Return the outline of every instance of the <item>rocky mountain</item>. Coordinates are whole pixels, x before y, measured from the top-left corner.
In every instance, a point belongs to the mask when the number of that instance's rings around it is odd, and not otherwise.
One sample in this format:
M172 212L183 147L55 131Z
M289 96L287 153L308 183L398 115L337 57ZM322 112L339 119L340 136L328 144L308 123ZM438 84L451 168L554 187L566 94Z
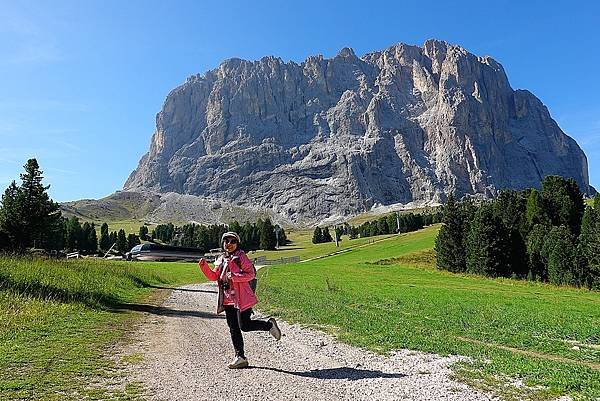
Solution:
M538 186L545 175L555 174L574 178L584 192L590 193L586 156L574 140L562 132L541 101L527 90L512 90L502 65L490 57L477 57L459 46L429 39L422 47L400 44L359 57L350 48L344 48L332 60L313 55L300 64L269 56L257 61L230 59L203 75L194 75L170 93L157 117L149 152L144 155L124 186L127 191L173 192L220 200L244 207L268 208L292 221L319 221L330 216L350 216L383 204L443 202L448 193L494 195L499 189Z

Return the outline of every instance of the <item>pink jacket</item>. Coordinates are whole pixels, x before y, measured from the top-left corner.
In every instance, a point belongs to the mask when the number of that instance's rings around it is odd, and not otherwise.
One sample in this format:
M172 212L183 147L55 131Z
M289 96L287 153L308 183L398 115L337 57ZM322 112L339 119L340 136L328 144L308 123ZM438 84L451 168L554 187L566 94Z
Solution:
M255 278L255 270L253 264L242 250L238 249L231 255L222 254L215 262L215 270L211 269L206 261L203 263L199 262L200 269L209 280L219 282L219 299L217 307L217 313L224 312L223 301L223 292L220 277L224 269L228 269L231 273L231 279L227 281L234 290L234 306L241 311L247 310L257 304L258 300L248 282Z

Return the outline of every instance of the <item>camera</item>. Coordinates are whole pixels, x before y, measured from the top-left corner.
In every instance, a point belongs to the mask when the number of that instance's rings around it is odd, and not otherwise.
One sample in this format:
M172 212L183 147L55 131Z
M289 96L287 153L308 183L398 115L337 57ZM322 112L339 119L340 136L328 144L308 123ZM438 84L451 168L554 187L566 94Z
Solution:
M229 282L227 281L225 281L221 283L221 289L224 291L229 290L230 286Z

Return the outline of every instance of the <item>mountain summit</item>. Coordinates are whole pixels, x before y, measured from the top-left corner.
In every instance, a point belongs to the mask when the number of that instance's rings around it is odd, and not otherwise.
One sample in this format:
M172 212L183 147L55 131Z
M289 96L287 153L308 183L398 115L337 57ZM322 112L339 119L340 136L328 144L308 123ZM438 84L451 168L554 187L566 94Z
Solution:
M492 58L475 56L461 47L436 40L429 40L421 47L401 43L358 58L351 48L344 48L334 57L311 56L299 64L270 56L257 61L230 59L203 75L193 75L170 93L158 115L150 147L124 185L127 191L175 192L220 200L243 206L267 208L293 221L317 221L332 216L348 216L368 210L374 206L413 202L442 202L449 193L492 195L502 188L537 187L545 175L553 174L575 178L583 192L590 193L586 156L574 140L562 132L541 101L528 91L512 89L502 66Z

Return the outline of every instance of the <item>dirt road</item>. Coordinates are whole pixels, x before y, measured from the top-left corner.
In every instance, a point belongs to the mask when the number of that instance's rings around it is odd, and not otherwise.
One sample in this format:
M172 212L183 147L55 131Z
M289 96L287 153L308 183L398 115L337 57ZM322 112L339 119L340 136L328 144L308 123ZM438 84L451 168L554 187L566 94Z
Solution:
M226 367L234 355L225 318L215 315L216 285L210 283L183 287L173 291L160 308L142 308L144 316L132 337L134 341L120 349L119 354L129 373L128 381L143 383L147 399L158 400L444 400L489 400L493 398L450 379L448 365L458 360L458 357L444 357L405 350L386 356L376 355L335 341L329 336L318 331L280 322L283 338L277 343L267 332L244 332L245 348L251 367L240 370L231 370Z

